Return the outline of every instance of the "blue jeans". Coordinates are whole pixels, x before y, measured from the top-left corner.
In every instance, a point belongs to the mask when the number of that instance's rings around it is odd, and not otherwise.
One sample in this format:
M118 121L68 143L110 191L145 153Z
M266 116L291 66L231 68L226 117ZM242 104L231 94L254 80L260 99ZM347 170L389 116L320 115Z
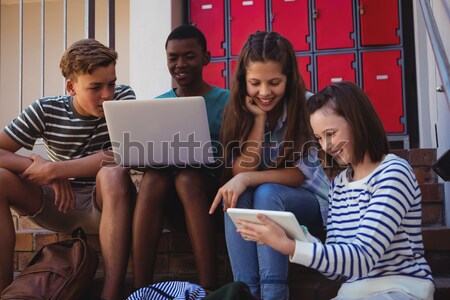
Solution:
M235 281L241 281L245 283L249 286L252 293L256 298L266 300L283 300L289 298L289 293L287 281L289 260L288 257L266 245L260 245L255 242L244 240L239 233L236 232L236 228L229 216L225 213L225 230L227 246L234 278ZM318 201L314 194L308 190L301 188L294 188L279 184L271 183L267 183L254 188L248 188L239 198L236 207L281 211L290 211L296 216L300 224L307 226L309 228L322 228L322 220Z

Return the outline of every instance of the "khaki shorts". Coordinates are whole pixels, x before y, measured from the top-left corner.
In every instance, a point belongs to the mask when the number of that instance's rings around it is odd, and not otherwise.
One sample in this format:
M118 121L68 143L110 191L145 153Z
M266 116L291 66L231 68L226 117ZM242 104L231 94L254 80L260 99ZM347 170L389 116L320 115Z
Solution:
M43 203L41 208L35 215L27 217L38 225L44 228L52 231L70 233L78 227L82 227L85 232L88 233L95 234L99 232L99 228L101 216L101 212L96 203L96 192L95 185L83 185L71 184L76 197L76 205L75 209L69 209L66 214L60 212L54 202L55 195L53 189L48 185L42 186L42 195Z

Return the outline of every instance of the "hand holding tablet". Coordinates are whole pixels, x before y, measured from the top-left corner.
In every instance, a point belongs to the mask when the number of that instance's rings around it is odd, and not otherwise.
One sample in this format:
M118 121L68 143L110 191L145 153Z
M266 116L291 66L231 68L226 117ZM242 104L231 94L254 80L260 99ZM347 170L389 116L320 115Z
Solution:
M294 214L290 212L280 211L261 210L253 209L232 208L228 208L227 212L230 217L236 226L238 227L237 221L238 219L254 223L261 224L261 221L257 218L257 214L262 214L266 216L276 223L285 230L287 236L293 239L303 241L311 241L312 236L307 233L307 228L299 224Z

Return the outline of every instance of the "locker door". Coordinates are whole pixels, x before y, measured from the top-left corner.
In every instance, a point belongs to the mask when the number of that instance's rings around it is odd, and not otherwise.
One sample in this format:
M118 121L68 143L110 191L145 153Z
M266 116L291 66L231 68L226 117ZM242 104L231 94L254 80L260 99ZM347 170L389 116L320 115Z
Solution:
M226 68L226 63L224 62L210 62L207 66L203 68L203 77L207 83L223 88L226 88L226 79L223 75L223 73Z
M341 54L316 55L317 63L318 91L320 91L326 86L332 83L343 81L350 81L356 84L356 71L353 65L356 59L355 53L345 53Z
M402 91L402 67L397 63L401 56L400 50L392 50L390 51L368 52L362 52L362 85L369 98L373 104L382 121L386 131L390 133L403 133L405 129L402 119L404 113Z
M352 37L354 21L353 15L352 0L315 0L313 17L315 21L316 43L316 49L322 50L323 49L352 48L355 46L354 37Z
M266 8L264 0L230 0L230 26L231 48L231 56L237 56L240 52L242 47L250 34L251 34L258 30L266 31L265 12Z
M308 0L272 0L272 30L278 32L288 39L293 45L295 51L310 51L310 44L307 40L307 37L310 36L308 3Z
M308 68L311 63L311 56L297 56L297 61L300 74L302 77L306 87L309 90L311 90L311 72Z
M399 23L399 13L398 0L360 0L360 20L361 46L379 45L396 45L400 44L400 38L397 33L400 26Z
M190 0L190 21L203 32L206 38L208 50L210 51L212 57L220 57L225 55L225 52L221 45L225 40L224 10L224 0Z

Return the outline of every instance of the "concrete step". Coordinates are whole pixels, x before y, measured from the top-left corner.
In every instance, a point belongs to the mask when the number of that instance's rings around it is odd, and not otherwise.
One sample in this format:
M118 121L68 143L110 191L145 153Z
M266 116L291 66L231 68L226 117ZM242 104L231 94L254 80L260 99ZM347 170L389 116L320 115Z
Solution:
M189 239L186 233L165 232L162 237L159 249L157 265L155 271L155 280L159 281L174 280L184 280L194 282L198 282L197 276ZM447 295L448 286L446 278L450 278L450 228L443 226L428 226L423 228L424 245L426 250L426 257L434 275L437 279L438 295ZM302 296L302 299L330 299L339 289L340 284L327 279L318 272L300 265L291 264L289 276L292 297ZM15 263L16 271L23 269L37 249L45 244L59 240L70 238L68 234L58 234L43 230L39 231L18 231L16 248ZM223 234L218 234L217 239L220 251L219 260L221 279L221 285L233 280L226 250L226 246ZM101 253L97 235L88 235L88 242ZM127 291L131 290L132 267L130 262L127 274L128 282L126 286ZM96 282L101 281L103 274L103 266L100 262ZM97 283L95 286L98 293L101 286Z
M423 226L438 225L444 225L444 188L443 184L439 183L425 183L420 185L420 187L422 194L422 222Z
M328 300L336 296L342 282L338 281L331 281L323 276L309 276L295 282L290 283L290 299L317 300ZM434 276L435 287L434 300L450 300L450 276Z
M450 298L450 277L448 276L435 276L434 279L436 287L436 290L434 296L434 300L449 300Z
M450 228L445 226L431 226L427 227L424 227L422 232L425 250L425 255L426 259L429 264L431 269L434 276L450 276Z

